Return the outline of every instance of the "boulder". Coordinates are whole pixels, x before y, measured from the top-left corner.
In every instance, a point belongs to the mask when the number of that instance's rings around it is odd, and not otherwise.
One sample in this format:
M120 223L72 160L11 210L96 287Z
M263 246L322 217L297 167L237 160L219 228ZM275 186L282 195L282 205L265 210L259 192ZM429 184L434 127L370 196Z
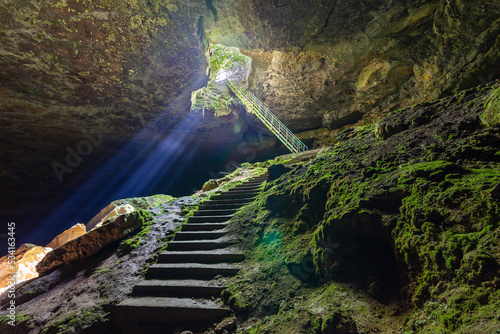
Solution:
M64 244L50 252L37 264L36 269L40 274L45 273L52 269L75 260L80 260L96 254L105 246L119 239L141 227L144 222L151 219L151 215L146 211L142 210L138 210L127 214L121 215L113 221L94 229L83 235Z
M29 249L19 261L17 264L18 267L17 272L17 283L33 278L38 277L39 274L36 269L36 266L53 248L37 246Z
M202 191L204 192L212 190L216 188L220 185L220 180L212 179L210 179L210 180L204 183L202 187Z
M88 232L89 231L94 228L97 224L101 222L104 217L118 206L114 204L116 202L112 202L104 208L86 224L86 228Z
M116 207L102 218L100 222L96 224L97 225L93 228L97 228L103 226L107 221L116 219L117 217L121 215L128 214L135 211L135 209L132 205L128 204L124 204L117 207Z
M46 247L52 248L53 249L57 248L65 243L70 241L86 233L87 233L86 228L84 224L78 223L62 233L55 237Z
M167 195L156 195L148 197L142 197L130 198L118 200L112 202L104 208L86 224L87 232L94 228L100 223L115 217L119 215L131 212L135 209L136 210L142 209L147 210L162 203L171 201L174 197Z
M9 280L13 272L17 273L16 283L18 283L38 276L38 273L35 267L51 249L31 244L22 244L14 253L14 258L12 262L12 268L7 255L1 258L0 259L0 292L3 292L10 284Z

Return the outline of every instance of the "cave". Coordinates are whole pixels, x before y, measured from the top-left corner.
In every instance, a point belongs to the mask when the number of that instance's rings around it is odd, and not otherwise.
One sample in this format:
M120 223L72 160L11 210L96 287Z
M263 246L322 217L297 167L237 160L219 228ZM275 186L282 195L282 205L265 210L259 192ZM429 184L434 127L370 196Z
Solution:
M482 333L499 331L500 252L498 248L500 206L500 2L493 0L464 1L458 0L289 1L167 0L4 0L0 6L0 184L1 190L0 271L0 333L97 333L106 332L237 333L284 333L455 332ZM334 246L324 247L325 235L335 235ZM191 310L192 321L186 318L185 309ZM300 276L289 268L300 268Z

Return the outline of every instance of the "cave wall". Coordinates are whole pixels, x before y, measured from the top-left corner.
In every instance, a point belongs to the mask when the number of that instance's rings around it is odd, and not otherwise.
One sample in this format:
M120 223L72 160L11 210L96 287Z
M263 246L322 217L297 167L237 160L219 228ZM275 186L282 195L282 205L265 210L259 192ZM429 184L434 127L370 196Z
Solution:
M215 15L211 23L207 20L207 35L213 42L238 46L253 59L253 71L250 78L250 87L293 131L305 131L325 126L331 129L360 120L369 123L392 110L435 99L493 80L499 76L500 26L498 1L484 0L471 2L455 0L429 1L371 1L367 2L330 0L292 1L221 1L213 1Z

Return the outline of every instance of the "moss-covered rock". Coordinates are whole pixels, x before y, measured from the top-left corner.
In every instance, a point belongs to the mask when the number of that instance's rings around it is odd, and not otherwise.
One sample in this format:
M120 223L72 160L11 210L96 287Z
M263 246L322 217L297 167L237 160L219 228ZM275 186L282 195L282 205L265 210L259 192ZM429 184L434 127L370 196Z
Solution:
M224 296L228 303L244 314L268 315L248 333L266 330L281 332L298 328L307 333L325 333L333 330L351 332L361 328L371 331L403 328L415 332L466 332L469 327L478 332L492 331L497 327L496 296L500 288L498 281L500 254L498 247L500 209L495 190L500 180L500 160L494 147L500 142L500 133L496 127L485 128L480 121L484 102L492 91L481 87L450 98L396 112L383 119L384 124L403 124L402 128L388 136L379 136L373 126L347 130L338 135L338 144L321 151L312 160L291 164L289 169L267 184L263 193L254 204L243 209L232 228L242 233L248 261ZM326 311L326 306L315 306L315 298L323 293L325 287L347 289L351 296L363 291L366 297L343 300L338 296L328 301L336 306ZM366 302L364 313L360 308L361 301ZM465 142L469 148L462 152Z

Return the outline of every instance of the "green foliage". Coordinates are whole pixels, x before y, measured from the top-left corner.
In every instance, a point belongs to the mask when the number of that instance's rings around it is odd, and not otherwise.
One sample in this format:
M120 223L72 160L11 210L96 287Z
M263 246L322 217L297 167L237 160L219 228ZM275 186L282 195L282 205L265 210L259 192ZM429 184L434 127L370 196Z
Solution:
M240 80L245 80L250 64L250 59L241 53L239 49L235 47L228 47L218 44L214 44L209 47L210 61L209 59L211 72L210 77L214 81L219 73L223 72L227 72L235 76Z
M484 106L484 111L481 117L482 122L487 126L500 126L500 87L499 87L492 91L486 102Z
M231 108L239 104L229 93L227 86L214 82L209 82L206 87L204 87L191 93L191 110L196 111L203 110L203 112L208 111L212 112L215 117L219 117L231 114Z

